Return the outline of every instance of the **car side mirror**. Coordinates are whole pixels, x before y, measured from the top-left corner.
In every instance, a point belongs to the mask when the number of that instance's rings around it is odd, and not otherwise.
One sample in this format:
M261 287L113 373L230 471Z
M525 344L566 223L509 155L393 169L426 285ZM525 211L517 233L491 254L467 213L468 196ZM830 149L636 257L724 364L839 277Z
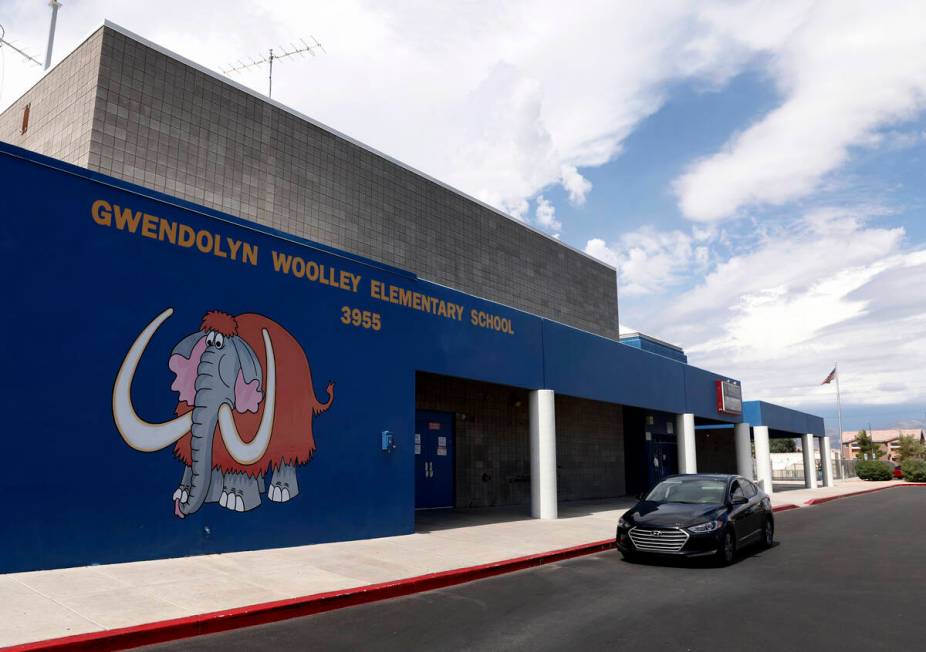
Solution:
M738 496L736 497L732 497L731 500L731 504L734 505L740 505L748 503L748 499L746 497L742 496Z
M642 492L637 494L635 496L638 501L642 501L645 500L646 495L647 494Z

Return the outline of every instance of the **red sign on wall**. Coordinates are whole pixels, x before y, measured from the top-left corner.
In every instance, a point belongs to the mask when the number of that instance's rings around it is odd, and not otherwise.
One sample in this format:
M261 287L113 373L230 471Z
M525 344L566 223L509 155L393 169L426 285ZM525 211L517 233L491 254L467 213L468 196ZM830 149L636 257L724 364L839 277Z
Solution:
M717 411L722 414L738 416L742 414L742 394L741 385L730 381L720 380L715 381Z

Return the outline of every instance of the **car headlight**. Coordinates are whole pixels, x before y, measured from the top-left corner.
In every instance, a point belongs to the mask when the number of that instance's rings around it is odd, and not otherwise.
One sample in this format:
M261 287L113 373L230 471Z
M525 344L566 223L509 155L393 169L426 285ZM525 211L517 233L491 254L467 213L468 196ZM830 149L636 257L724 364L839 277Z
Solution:
M710 521L686 528L691 532L696 533L706 533L714 531L722 527L721 521L717 520Z
M621 528L626 528L628 529L632 527L631 523L626 520L622 517L621 517L618 522L618 527Z

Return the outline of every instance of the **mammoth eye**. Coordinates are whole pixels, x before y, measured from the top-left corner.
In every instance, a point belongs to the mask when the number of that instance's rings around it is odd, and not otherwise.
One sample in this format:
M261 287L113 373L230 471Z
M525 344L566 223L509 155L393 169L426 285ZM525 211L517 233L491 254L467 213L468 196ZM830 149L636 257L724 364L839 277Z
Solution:
M224 344L224 337L221 333L216 333L215 336L215 342L214 342L217 349L219 349L223 348Z
M213 331L209 331L209 332L206 337L206 341L207 345L211 345L214 344L216 335L217 334Z

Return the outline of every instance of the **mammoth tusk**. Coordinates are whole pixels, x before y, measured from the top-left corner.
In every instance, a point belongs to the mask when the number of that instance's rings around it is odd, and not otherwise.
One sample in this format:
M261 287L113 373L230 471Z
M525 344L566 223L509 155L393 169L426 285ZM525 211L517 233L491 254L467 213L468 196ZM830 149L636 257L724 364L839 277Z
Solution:
M152 452L162 449L178 440L191 429L192 415L188 413L167 422L155 424L144 421L135 412L131 398L131 386L138 363L145 349L157 328L173 314L173 309L168 308L155 318L139 335L129 350L120 368L113 388L112 407L115 424L124 440L130 447L145 452Z
M244 443L236 428L230 406L226 402L219 407L218 420L224 444L228 452L237 463L244 465L249 465L258 461L265 453L270 440L271 433L273 426L275 406L275 362L272 344L268 333L266 329L262 331L267 357L267 378L264 409L260 424L256 435L250 443Z

